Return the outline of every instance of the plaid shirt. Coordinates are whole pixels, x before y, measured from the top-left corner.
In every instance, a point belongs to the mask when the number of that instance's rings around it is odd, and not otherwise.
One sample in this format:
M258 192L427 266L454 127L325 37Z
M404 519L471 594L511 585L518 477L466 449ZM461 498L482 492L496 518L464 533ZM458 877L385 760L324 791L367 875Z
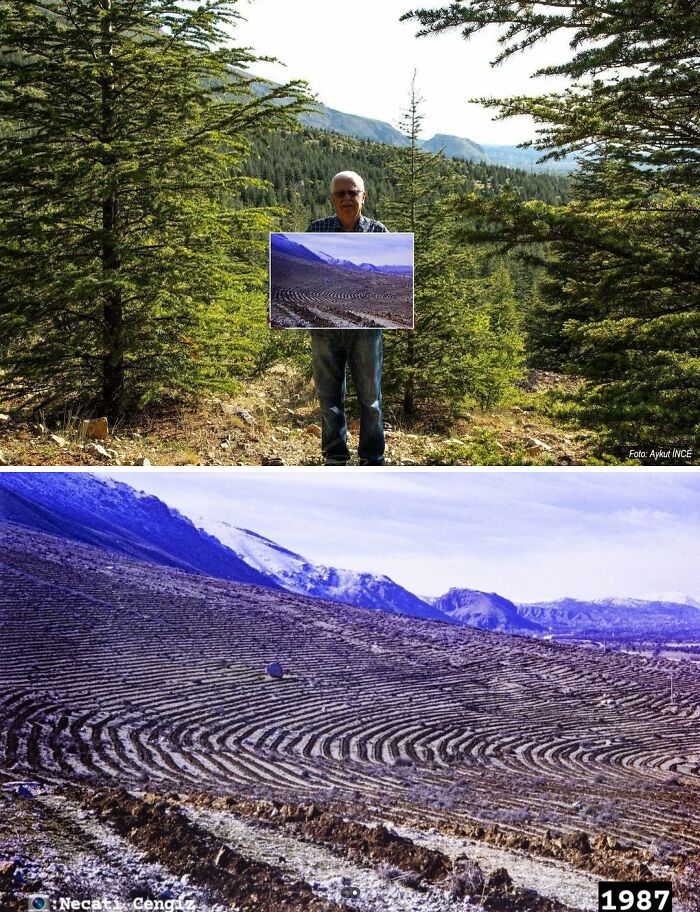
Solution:
M328 217L316 220L311 223L307 229L308 232L338 232L345 231L337 216L333 215ZM373 232L375 233L388 232L388 229L380 222L361 215L359 220L353 231L356 232Z

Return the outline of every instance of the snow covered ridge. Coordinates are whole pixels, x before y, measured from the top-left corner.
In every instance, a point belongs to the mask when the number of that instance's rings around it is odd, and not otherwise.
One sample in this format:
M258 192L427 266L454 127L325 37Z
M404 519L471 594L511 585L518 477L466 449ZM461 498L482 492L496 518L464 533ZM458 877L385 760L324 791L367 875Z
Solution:
M294 593L343 602L360 607L372 608L429 619L454 622L438 608L431 606L385 575L380 576L311 563L303 557L252 531L240 528L226 522L213 522L200 517L199 522L252 568L276 580L286 590Z
M650 634L700 639L700 603L681 593L668 593L648 600L611 598L598 600L563 599L528 604L515 603L498 594L457 587L436 598L421 598L386 576L317 564L269 539L233 523L196 517L194 522L156 497L109 478L83 473L42 473L0 472L0 522L4 520L140 560L236 582L258 585L369 609L526 636L555 635L597 637L621 633L640 636Z

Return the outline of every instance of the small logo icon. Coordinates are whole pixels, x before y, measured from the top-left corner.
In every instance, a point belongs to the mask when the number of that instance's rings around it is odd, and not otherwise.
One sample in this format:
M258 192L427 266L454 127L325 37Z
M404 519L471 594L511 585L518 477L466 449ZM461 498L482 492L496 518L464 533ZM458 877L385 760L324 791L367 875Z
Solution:
M44 894L36 894L28 898L28 908L29 912L47 912L50 908L50 900L48 895Z

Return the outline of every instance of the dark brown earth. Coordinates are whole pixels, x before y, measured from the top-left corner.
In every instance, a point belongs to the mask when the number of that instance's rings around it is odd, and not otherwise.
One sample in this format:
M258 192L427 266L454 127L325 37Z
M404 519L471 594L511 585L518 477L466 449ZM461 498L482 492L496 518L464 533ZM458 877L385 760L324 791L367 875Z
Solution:
M317 898L307 883L285 879L277 869L241 856L229 846L189 820L176 803L163 801L159 796L149 795L142 799L133 797L123 790L91 793L84 789L76 793L85 805L96 810L98 819L110 824L118 834L126 837L145 852L146 859L166 864L172 872L190 875L191 881L212 889L222 897L253 912L290 912L300 908L313 912L349 912L347 907L325 902Z
M285 826L296 834L327 845L361 862L370 858L373 862L384 862L414 873L420 878L432 882L444 879L452 869L452 863L444 853L415 845L412 841L388 830L385 826L370 827L337 814L324 811L314 803L302 805L284 804L274 801L259 801L228 799L215 799L214 806L222 806L235 811L238 815Z

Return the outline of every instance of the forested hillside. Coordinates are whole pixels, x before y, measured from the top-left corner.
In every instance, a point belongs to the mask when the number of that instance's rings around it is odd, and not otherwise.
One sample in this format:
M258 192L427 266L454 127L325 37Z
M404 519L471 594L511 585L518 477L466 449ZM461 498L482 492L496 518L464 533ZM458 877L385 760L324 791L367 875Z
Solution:
M585 381L569 402L569 415L599 431L601 443L619 451L650 450L662 443L700 448L700 242L698 196L700 189L700 53L697 4L671 0L661 7L653 0L606 0L591 6L568 0L556 4L485 0L405 13L404 19L414 19L422 36L456 30L465 38L483 31L498 34L500 45L495 65L555 34L566 35L570 51L558 62L534 73L564 79L565 89L534 97L524 94L502 99L480 99L502 117L529 116L538 127L536 147L551 156L580 155L580 168L573 181L570 203L554 206L525 202L509 191L491 199L469 194L460 201L464 241L499 244L514 250L532 242L546 243L545 274L531 324L531 348L540 365L577 374Z
M243 194L244 203L252 205L277 204L290 207L294 214L300 204L316 218L330 212L329 195L329 179L340 170L353 169L365 178L369 196L365 212L370 216L382 219L384 203L396 195L396 183L388 166L396 150L383 144L313 129L305 128L301 132L276 134L257 141L253 146L254 154L246 164L246 173L269 182L271 188L247 188ZM446 159L439 169L443 175L458 175L463 180L454 188L491 197L508 186L523 199L539 199L552 205L568 200L570 179L565 176L542 173L533 173L492 165Z

